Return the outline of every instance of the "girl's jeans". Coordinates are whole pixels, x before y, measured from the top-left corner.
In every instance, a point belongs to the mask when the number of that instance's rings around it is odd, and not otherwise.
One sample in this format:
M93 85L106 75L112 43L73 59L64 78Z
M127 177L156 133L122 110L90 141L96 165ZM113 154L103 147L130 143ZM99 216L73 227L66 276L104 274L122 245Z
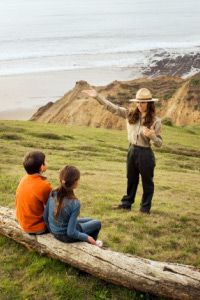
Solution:
M101 228L101 223L100 221L89 218L79 218L77 222L77 228L78 230L91 236L96 240L97 240L98 235ZM55 237L59 240L63 242L69 243L76 242L80 242L80 240L78 240L71 238L66 235L55 235Z

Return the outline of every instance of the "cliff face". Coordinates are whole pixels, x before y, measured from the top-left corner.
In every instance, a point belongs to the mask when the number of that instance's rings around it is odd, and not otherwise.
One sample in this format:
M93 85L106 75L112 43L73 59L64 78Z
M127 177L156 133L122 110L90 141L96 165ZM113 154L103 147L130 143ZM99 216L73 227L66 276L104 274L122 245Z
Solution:
M145 78L123 82L116 81L104 87L94 87L98 92L109 100L116 104L127 107L133 105L128 102L129 99L134 97L138 89L142 87L146 87L150 89L155 97L157 97L161 100L156 104L158 114L163 118L170 118L172 122L178 125L200 124L200 73L186 80L176 77L162 77L150 79ZM94 99L86 96L82 92L82 91L91 87L86 81L79 81L72 90L67 93L60 99L54 103L51 102L41 108L32 116L31 120L50 123L61 123L81 125L109 128L121 129L125 128L125 120L109 112Z
M183 82L183 83L172 96L169 100L164 103L161 109L161 117L171 118L173 122L177 125L185 125L200 124L200 74L198 74Z
M52 105L47 104L46 106L41 108L32 116L31 120L49 123L55 123L70 124L83 125L95 127L114 128L121 129L125 128L124 120L115 115L114 115L109 112L94 99L86 96L82 92L82 90L90 88L89 84L85 81L81 81L76 84L73 90L70 91Z

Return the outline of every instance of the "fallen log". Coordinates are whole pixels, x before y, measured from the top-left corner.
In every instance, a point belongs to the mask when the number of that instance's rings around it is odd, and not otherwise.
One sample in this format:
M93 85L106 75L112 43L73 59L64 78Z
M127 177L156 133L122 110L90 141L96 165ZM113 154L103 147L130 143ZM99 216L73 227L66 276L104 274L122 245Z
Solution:
M108 249L102 249L84 242L69 244L62 243L54 238L51 234L47 234L39 236L34 236L27 234L21 230L15 219L15 211L4 207L0 207L0 234L8 237L24 245L29 249L33 249L42 254L46 254L51 257L62 261L103 280L132 289L150 293L156 295L174 299L188 299L195 300L200 299L200 270L191 266L162 262L154 261L126 254L115 252Z

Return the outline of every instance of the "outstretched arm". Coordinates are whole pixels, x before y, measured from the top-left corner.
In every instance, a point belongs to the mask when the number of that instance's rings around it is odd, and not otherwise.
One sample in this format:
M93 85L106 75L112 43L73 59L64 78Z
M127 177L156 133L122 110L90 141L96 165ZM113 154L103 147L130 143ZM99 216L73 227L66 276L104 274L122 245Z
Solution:
M117 115L123 118L126 118L128 110L126 108L116 105L109 101L105 98L97 93L96 90L92 89L93 90L84 90L83 92L89 96L94 98L109 111L112 113Z

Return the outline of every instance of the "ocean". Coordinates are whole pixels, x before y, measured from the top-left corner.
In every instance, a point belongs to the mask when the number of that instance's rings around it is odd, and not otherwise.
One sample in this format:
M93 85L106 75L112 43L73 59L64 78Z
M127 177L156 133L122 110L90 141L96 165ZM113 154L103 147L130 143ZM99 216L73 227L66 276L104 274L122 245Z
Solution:
M0 0L0 76L18 74L22 74L38 72L108 67L123 68L131 68L141 64L148 64L149 51L161 49L174 49L178 52L196 51L200 45L200 4L199 0L112 0L75 0L71 1L61 0Z

